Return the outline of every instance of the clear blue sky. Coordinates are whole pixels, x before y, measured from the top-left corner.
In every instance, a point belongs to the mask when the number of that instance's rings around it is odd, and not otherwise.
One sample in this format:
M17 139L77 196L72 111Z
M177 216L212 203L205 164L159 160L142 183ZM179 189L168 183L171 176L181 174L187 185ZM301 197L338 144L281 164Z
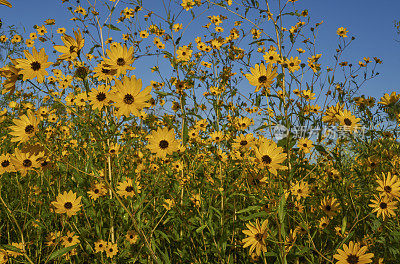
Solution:
M344 59L355 64L365 56L370 58L377 57L384 62L377 68L380 75L376 78L368 82L361 92L376 97L380 97L386 92L399 91L400 77L399 71L400 59L400 44L394 40L399 39L393 25L394 19L400 19L400 1L392 1L384 0L379 2L370 0L363 1L359 0L325 0L321 1L311 0L300 0L296 2L299 10L308 9L311 17L312 24L323 20L324 24L320 26L318 50L326 56L333 55L337 44L337 38L336 31L338 27L346 27L349 31L348 35L354 35L356 39L344 54ZM0 17L3 21L4 26L16 24L22 31L25 27L26 35L33 31L32 25L42 25L44 20L48 18L56 18L56 27L66 27L69 33L74 26L74 22L70 21L71 16L66 9L61 0L8 0L13 4L13 8L8 8L0 5ZM147 0L143 3L156 12L162 12L162 0ZM215 14L221 13L220 9L216 9ZM81 0L83 6L86 7L87 3ZM75 0L70 2L75 4ZM116 15L113 22L115 24Z

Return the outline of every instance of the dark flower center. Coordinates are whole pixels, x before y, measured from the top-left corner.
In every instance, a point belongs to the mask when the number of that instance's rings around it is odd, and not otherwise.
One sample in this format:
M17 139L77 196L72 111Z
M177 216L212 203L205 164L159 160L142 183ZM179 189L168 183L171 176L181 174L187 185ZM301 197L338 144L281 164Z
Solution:
M106 68L103 68L101 69L102 73L107 74L109 74L111 70Z
M271 157L267 155L264 155L262 158L262 162L266 164L270 164L272 161Z
M260 180L258 179L253 179L252 181L253 185L257 186L260 182Z
M275 57L271 56L270 55L269 60L273 60L274 58Z
M263 236L263 234L259 233L258 232L255 236L255 238L258 242L262 242Z
M387 203L383 202L381 202L380 205L379 205L382 210L386 209L387 207Z
M348 118L345 118L344 121L345 125L350 126L352 125L352 121Z
M96 95L96 99L99 101L103 101L107 98L106 97L105 93L101 92Z
M245 140L242 140L240 143L241 146L244 146L248 144L249 143Z
M168 148L169 144L168 141L164 140L162 140L159 142L159 146L161 149L165 149Z
M29 125L25 127L25 131L27 134L31 134L34 130L34 126L33 125Z
M349 264L357 264L359 262L359 258L358 256L353 254L349 254L347 258L348 259L346 259Z
M64 205L65 208L67 209L71 209L73 205L72 204L71 202L66 202Z
M292 62L289 64L292 68L294 65L294 63Z
M78 67L75 72L75 76L76 76L82 79L85 79L88 74L88 69L85 67Z
M41 64L37 61L33 62L29 65L31 65L31 69L35 71L39 71L41 67Z
M326 205L325 208L326 211L331 211L331 209L332 209L330 205Z
M117 61L117 65L120 66L124 66L125 65L125 61L124 58L118 58Z
M23 166L26 167L31 167L32 165L32 161L28 159L25 159L23 162Z
M1 162L1 166L5 168L6 166L7 168L10 164L11 163L7 160L5 160Z
M72 237L68 237L68 242L70 242L71 243L73 239Z
M94 192L96 194L100 193L99 192L99 189L95 189Z
M124 102L125 103L130 105L131 104L134 102L134 97L130 94L126 94L123 100Z
M73 45L71 46L70 47L69 52L72 53L77 51L77 47Z
M134 190L133 186L127 186L125 190L127 192L132 192Z
M260 76L258 79L259 83L265 83L267 81L267 77L263 75L264 76Z
M304 142L303 147L307 147L307 144L305 143Z
M385 192L390 193L391 193L392 189L390 186L385 186L384 189Z

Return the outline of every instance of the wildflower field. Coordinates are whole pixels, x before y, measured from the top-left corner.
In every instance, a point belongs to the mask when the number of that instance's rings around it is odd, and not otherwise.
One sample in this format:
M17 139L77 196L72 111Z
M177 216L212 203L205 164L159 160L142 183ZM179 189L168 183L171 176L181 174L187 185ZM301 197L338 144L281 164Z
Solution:
M57 17L47 19L40 25L26 25L25 29L2 22L0 36L0 263L170 263L367 264L400 264L400 231L399 210L400 188L400 145L398 140L400 121L400 95L393 91L375 98L361 91L371 79L377 79L382 60L377 57L363 57L356 61L342 59L350 46L357 40L345 25L332 33L336 38L330 53L318 48L319 35L324 21L315 21L307 9L298 9L298 0L128 0L59 0L75 28L66 28L57 22ZM15 8L17 1L0 0L0 12Z

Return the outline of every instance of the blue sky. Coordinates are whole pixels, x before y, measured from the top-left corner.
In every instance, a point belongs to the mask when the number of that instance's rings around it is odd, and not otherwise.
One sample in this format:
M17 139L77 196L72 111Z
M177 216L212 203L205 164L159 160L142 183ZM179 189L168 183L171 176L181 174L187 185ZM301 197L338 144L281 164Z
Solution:
M355 36L355 40L344 54L344 59L355 64L364 57L379 57L384 62L376 68L380 75L374 79L367 82L367 85L363 87L362 93L376 97L380 97L385 93L393 91L399 91L400 76L399 72L400 56L400 43L395 41L400 38L396 33L393 24L394 20L400 18L400 1L382 1L378 3L372 0L360 1L337 0L333 1L300 0L295 3L299 10L308 9L313 24L323 20L324 22L320 27L317 49L326 56L332 56L337 46L337 38L336 31L338 27L346 27L349 31L348 35ZM66 27L69 33L74 26L74 22L70 21L71 16L66 9L66 4L62 4L62 0L39 0L35 1L19 0L10 0L14 8L8 8L0 5L0 17L3 21L3 25L16 24L20 30L26 30L26 35L33 31L32 25L42 25L44 20L48 18L56 18L56 27ZM156 12L163 12L161 0L145 0L145 4ZM215 10L215 14L221 13L221 10ZM81 1L85 7L87 1ZM117 16L114 16L114 25L116 20ZM269 1L273 4L276 1ZM180 22L185 24L184 20Z

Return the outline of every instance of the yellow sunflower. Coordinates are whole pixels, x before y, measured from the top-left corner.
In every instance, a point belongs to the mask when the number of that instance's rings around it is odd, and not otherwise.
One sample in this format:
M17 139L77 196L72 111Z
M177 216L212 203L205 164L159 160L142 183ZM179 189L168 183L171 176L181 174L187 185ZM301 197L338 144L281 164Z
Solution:
M256 158L259 163L259 167L262 168L266 168L272 173L277 176L277 170L280 169L286 169L287 167L283 165L280 164L285 161L287 157L287 154L283 153L283 151L282 147L278 147L274 141L270 140L263 140L259 147L255 149L255 152Z
M64 60L74 60L77 56L78 58L81 49L83 48L85 41L82 37L80 30L78 28L78 31L73 31L75 36L75 39L72 37L66 34L64 34L61 38L64 44L65 45L56 45L55 44L54 49L64 54L59 55L59 59Z
M117 191L118 195L122 196L126 198L129 197L133 197L136 193L140 193L141 191L141 187L138 182L135 181L135 184L132 179L129 178L125 180L125 181L118 184L118 189Z
M107 242L106 242L103 240L98 240L98 241L94 243L94 247L95 253L104 252L106 247Z
M55 212L58 213L66 213L68 217L70 217L77 214L77 213L82 205L81 200L82 196L76 197L76 193L75 193L70 190L68 193L65 190L63 194L59 194L56 199L57 200L52 202L52 205L54 205L56 209Z
M100 197L105 195L107 194L107 190L103 183L96 183L92 188L91 190L87 192L90 198L94 200L95 201Z
M13 119L15 126L10 127L13 131L9 134L15 137L11 139L11 142L26 142L32 137L33 137L38 130L38 125L40 121L36 116L31 110L28 110L27 115L23 115L20 119Z
M400 98L400 95L396 94L396 92L392 92L390 95L386 93L385 94L382 98L381 96L381 101L377 103L380 104L381 104L385 106L393 105L393 104L397 103Z
M152 153L156 153L156 156L161 158L165 158L167 154L171 154L176 151L177 151L179 147L179 143L178 142L175 138L175 133L173 129L170 130L166 127L162 128L158 128L155 132L155 130L150 134L148 147Z
M245 74L245 76L249 81L250 85L256 86L255 92L258 92L261 88L265 88L265 89L269 88L278 74L275 67L274 69L271 62L268 64L267 69L263 63L259 64L256 64L254 68L250 68L251 74ZM267 90L268 92L269 94L269 90Z
M367 249L369 248L365 247L367 246L361 247L359 243L355 243L351 241L350 240L349 245L344 244L343 246L343 250L338 248L337 253L339 253L332 256L337 260L336 264L364 264L371 263L374 256L374 254L372 253L366 253Z
M178 61L182 61L186 62L190 60L193 52L188 46L182 46L184 47L179 47L176 53L177 53L177 57Z
M46 236L46 240L45 245L51 247L49 246L54 246L58 244L60 242L61 238L61 232L59 231L55 231L57 232L51 232Z
M15 170L20 172L22 176L26 175L28 171L33 170L40 167L40 165L37 160L42 156L40 155L36 155L32 153L27 152L23 152L19 149L15 149L15 153L14 154L11 158L12 163L15 169Z
M99 81L111 81L114 77L116 75L117 71L116 69L113 69L107 64L103 61L102 61L93 69L94 75L93 77L97 77Z
M32 49L32 55L25 49L24 52L26 59L15 59L16 65L15 67L21 69L20 73L23 74L23 80L32 79L36 77L38 82L41 83L43 82L48 73L46 70L53 62L47 62L48 58L45 52L44 48L42 48L39 53L34 46Z
M0 155L0 175L7 172L12 172L14 171L14 167L12 162L11 159L10 155L8 153Z
M150 92L153 86L148 86L143 90L141 92L142 84L142 80L138 79L134 76L130 77L124 76L121 83L121 80L116 80L114 92L112 99L115 103L115 107L118 108L117 115L119 117L123 115L127 117L131 114L138 116L143 108L151 105L147 102L151 97Z
M2 94L9 93L10 91L11 95L15 90L15 85L19 78L20 71L21 70L12 65L10 65L2 68L0 68L0 76L2 76L6 78L2 83L4 88L2 90ZM15 65L16 63L16 61L12 59L11 60Z
M250 246L249 254L251 255L255 249L255 251L256 255L260 256L262 252L266 252L267 250L265 243L265 240L267 236L268 225L268 221L266 218L260 227L259 219L256 219L256 221L255 225L251 223L247 223L246 226L249 229L241 231L248 236L248 237L242 240L242 243L244 243L243 248L249 247Z
M108 242L105 248L106 256L110 258L112 258L117 254L118 250L117 243L114 244L109 242L109 244Z
M61 238L62 240L62 245L66 247L69 247L74 245L80 243L79 238L79 236L75 235L75 232L73 232L67 231L67 235Z
M329 124L333 124L337 122L339 122L337 117L341 110L342 112L344 108L344 103L342 106L339 102L335 105L337 106L331 106L327 108L325 112L323 118L322 116L322 121L327 123Z
M381 214L384 221L387 215L388 219L389 218L396 215L397 214L393 211L397 209L397 203L396 201L392 201L389 197L386 196L378 197L375 196L375 200L371 200L372 204L368 205L373 208L373 212L377 212L377 216L378 218Z
M326 228L328 225L330 221L329 222L329 218L326 217L322 217L319 221L319 222L318 226L321 230Z
M337 35L339 35L339 36L344 38L347 37L348 30L346 29L348 28L341 27L337 29Z
M310 150L313 146L312 141L307 138L300 138L297 145L301 151L302 150L305 153L310 153Z
M358 129L361 126L357 123L361 120L360 118L356 118L355 116L351 114L351 112L345 109L344 110L339 112L340 113L336 115L336 117L345 130L346 131L352 132Z
M128 240L130 244L134 244L138 241L139 237L139 235L133 230L129 230L126 235L127 236L125 236L127 240Z
M130 66L134 61L135 60L133 56L134 51L133 47L129 47L129 51L126 46L127 45L121 46L120 42L115 45L110 47L110 49L106 51L107 54L109 58L105 58L103 57L104 62L112 69L116 70L116 73L117 77L121 74L125 75L127 70L134 70L135 68Z
M334 198L325 197L321 202L321 204L320 208L330 217L334 217L339 209L339 205L336 199Z
M223 132L221 131L214 131L209 134L210 137L213 142L218 143L222 141L223 139L224 141L225 136Z
M296 199L299 200L302 198L304 198L308 197L310 192L308 183L306 182L301 181L297 183L291 188L291 192L295 197L296 195Z
M254 142L254 138L253 134L250 133L245 135L242 134L238 135L233 141L232 145L232 149L239 150L239 149L241 150L248 149L253 146Z
M96 88L92 88L88 95L88 99L90 100L92 107L93 110L97 109L101 110L103 107L108 105L110 101L110 96L109 92L110 86L106 85L100 85Z
M298 57L293 58L292 56L290 59L286 61L287 65L289 71L292 72L296 71L300 69L300 66L301 60L298 59Z
M382 174L382 179L377 178L377 183L380 185L375 189L381 193L381 196L388 196L389 198L396 197L400 197L400 182L396 175L392 176L390 172L387 173L387 176L383 171Z
M4 0L0 0L0 4L3 5L5 5L11 8L12 7L11 3L7 2L9 1Z
M275 50L271 50L267 53L265 53L263 57L265 61L269 63L269 64L278 63L280 62L280 56Z

